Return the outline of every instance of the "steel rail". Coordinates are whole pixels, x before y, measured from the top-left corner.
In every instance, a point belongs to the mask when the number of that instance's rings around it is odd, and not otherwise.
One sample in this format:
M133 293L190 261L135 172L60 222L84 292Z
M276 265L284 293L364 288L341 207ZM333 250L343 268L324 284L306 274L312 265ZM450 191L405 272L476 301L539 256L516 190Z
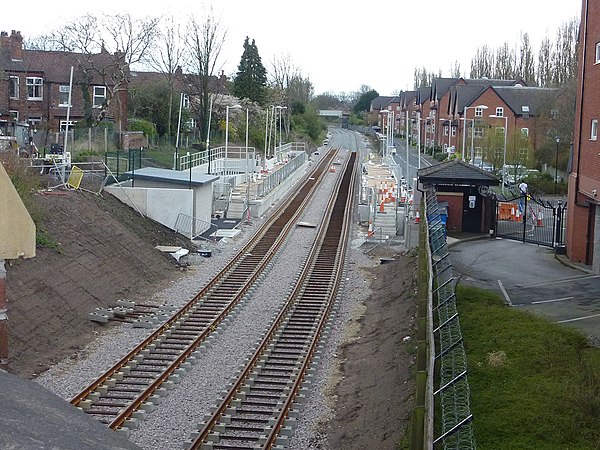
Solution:
M299 372L293 376L292 387L279 414L274 414L276 418L264 448L270 448L277 436L287 416L303 380L332 307L341 281L343 263L347 246L348 234L350 221L346 212L351 206L355 181L356 153L353 152L346 162L343 176L338 178L336 186L338 193L332 197L326 210L326 217L318 231L319 239L315 240L300 274L299 279L267 334L237 380L233 383L226 396L207 421L203 428L193 440L188 448L193 449L201 448L227 411L261 360L276 340L277 334L283 334L282 326L292 320L292 316L304 297L314 297L311 290L316 278L318 283L317 289L322 290L323 283L328 285L327 292L319 292L323 298L311 302L324 304L326 308L320 308L317 319L317 325L306 324L313 331L307 346L308 352L296 349L296 353L301 353L303 359ZM256 432L256 423L261 421L255 419L250 421L252 430ZM225 445L213 444L218 448L236 448ZM300 343L293 346L304 349L304 345ZM291 352L289 359L293 360L295 353ZM324 267L322 259L326 259L326 267ZM294 332L301 333L296 328Z
M208 303L206 298L234 273L234 269L248 258L250 266L255 268L249 275L246 271L246 283L239 283L234 295L228 304L180 354L172 363L157 376L153 380L109 425L113 429L121 427L127 418L136 411L185 360L237 304L272 258L285 239L291 228L305 207L337 152L333 150L324 156L299 190L289 196L270 218L255 234L250 240L214 278L191 300L147 338L107 371L70 401L75 406L80 405L101 387L105 387L107 382L117 375L133 361L141 355L144 350L162 336L177 327L177 323L185 319L200 304ZM259 254L263 253L262 258L257 262L252 252ZM272 240L265 245L265 239ZM261 244L265 246L258 251Z

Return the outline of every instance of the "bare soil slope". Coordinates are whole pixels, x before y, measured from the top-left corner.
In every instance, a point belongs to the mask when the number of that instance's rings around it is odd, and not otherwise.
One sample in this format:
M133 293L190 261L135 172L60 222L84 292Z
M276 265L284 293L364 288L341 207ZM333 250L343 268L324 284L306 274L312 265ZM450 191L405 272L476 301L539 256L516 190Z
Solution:
M42 227L50 237L58 243L58 248L38 247L35 258L7 262L7 294L9 321L9 371L30 378L90 342L101 325L89 321L86 316L96 308L112 306L119 299L142 301L180 274L173 258L155 249L156 245L179 245L189 248L189 241L165 227L142 216L107 193L100 196L80 191L56 191L50 195L36 194L36 201L45 216Z

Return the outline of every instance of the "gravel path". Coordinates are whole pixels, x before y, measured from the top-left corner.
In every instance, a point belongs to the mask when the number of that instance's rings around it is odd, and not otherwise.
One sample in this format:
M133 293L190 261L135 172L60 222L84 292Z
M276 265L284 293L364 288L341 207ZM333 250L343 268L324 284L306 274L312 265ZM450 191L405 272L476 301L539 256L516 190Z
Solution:
M305 258L316 235L316 229L299 227L294 229L278 255L270 272L248 300L237 308L238 312L230 323L210 343L199 360L162 402L159 408L148 415L130 435L131 440L145 449L181 449L202 418L218 403L228 384L233 381L232 374L242 367L283 303L302 262ZM325 400L326 376L334 367L335 347L340 340L345 323L362 298L368 294L359 267L373 263L360 250L348 249L346 281L332 325L332 331L322 349L322 357L318 367L321 374L313 382L304 416L301 420L291 445L297 449L317 448L324 439L316 430L330 412ZM109 368L130 349L148 335L151 331L125 325L110 329L74 358L59 363L37 378L37 382L68 400ZM259 227L263 220L256 220L250 225L244 226L242 233L234 240L214 246L211 258L198 260L201 264L193 268L188 275L153 297L152 302L159 304L165 303L177 306L185 304L222 268ZM321 223L326 203L333 189L339 171L335 174L328 173L300 220L313 223Z

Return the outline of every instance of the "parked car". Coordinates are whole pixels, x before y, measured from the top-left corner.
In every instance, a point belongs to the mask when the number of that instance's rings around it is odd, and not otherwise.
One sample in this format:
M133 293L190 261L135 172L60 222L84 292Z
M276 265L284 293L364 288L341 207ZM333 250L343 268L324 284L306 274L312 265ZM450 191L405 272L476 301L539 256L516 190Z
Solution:
M474 158L473 165L474 165L488 172L493 172L494 169L492 164L482 160L481 158Z

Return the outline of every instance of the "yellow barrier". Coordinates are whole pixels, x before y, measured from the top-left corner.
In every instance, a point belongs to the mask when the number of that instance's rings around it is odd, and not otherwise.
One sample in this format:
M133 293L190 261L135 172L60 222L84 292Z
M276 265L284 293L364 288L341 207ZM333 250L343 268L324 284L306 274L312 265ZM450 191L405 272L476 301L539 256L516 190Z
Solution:
M78 189L81 183L84 174L83 170L76 166L72 166L70 175L67 182L67 185L75 189Z

